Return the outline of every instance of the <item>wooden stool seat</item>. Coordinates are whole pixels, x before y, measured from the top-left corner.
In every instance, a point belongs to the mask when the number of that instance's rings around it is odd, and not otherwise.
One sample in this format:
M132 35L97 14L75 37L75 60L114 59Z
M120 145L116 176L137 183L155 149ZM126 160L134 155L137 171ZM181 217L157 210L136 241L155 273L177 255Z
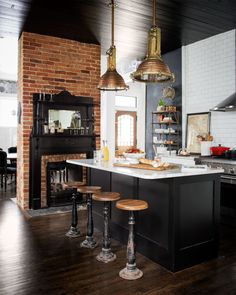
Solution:
M120 199L120 194L116 192L99 192L94 194L93 193L92 198L97 201L102 201L109 202L116 201Z
M143 210L148 208L148 203L146 201L134 199L123 199L118 201L117 200L116 206L118 209L130 211L138 211Z
M67 182L62 184L64 190L65 189L76 189L81 186L84 186L85 184L85 182L79 181L69 181L71 182Z
M77 188L77 192L79 192L83 194L92 194L97 192L101 190L101 187L99 186L82 186Z

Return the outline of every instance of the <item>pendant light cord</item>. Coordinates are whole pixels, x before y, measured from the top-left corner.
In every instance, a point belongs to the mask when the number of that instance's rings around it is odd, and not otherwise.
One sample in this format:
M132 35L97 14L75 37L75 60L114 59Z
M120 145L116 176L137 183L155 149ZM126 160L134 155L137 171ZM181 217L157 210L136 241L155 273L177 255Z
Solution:
M112 23L112 31L111 33L112 37L111 35L112 45L113 48L114 44L114 9L115 5L114 0L111 0L112 16L111 14L112 20L111 19Z
M156 0L153 0L153 27L156 27Z

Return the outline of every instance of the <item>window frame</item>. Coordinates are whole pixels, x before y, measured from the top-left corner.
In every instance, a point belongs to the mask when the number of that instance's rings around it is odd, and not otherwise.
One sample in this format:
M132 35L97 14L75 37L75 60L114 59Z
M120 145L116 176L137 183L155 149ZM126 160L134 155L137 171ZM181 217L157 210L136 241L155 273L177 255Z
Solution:
M137 111L135 110L116 110L115 113L115 152L118 153L123 150L123 149L119 149L118 142L118 117L122 115L129 115L133 117L134 119L134 140L133 138L134 145L132 146L121 146L125 149L130 148L136 148L137 146Z

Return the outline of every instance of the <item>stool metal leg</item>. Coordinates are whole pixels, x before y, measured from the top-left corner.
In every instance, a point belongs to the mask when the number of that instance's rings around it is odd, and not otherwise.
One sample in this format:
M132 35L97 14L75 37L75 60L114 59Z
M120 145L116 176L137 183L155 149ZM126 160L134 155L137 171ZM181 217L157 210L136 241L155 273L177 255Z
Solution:
M93 224L92 207L92 199L91 194L87 194L87 212L88 216L87 221L87 233L86 238L80 245L81 247L93 249L94 248L97 246L97 242L94 240L93 235L93 231L94 227Z
M97 255L96 259L99 261L106 263L113 261L116 259L116 255L111 251L111 237L109 225L109 208L110 202L104 202L103 215L104 213L104 227L103 240L103 244L102 251Z
M76 201L77 195L78 194L74 193L72 195L72 203L73 201L72 208L72 218L70 230L66 233L66 236L71 238L75 238L80 236L80 231L77 225L78 225L78 219L77 210L77 206Z
M135 246L134 238L135 234L135 220L134 213L135 212L131 211L129 213L129 223L128 221L129 227L129 233L127 249L127 261L126 267L119 272L119 276L124 279L130 280L134 280L142 277L143 276L143 272L136 267Z

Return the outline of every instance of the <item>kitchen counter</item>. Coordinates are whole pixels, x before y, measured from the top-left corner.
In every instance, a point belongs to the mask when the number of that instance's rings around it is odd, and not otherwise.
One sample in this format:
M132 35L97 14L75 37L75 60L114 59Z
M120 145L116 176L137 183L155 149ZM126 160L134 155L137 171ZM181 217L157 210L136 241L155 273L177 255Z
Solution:
M220 173L224 171L220 169L209 169L202 171L181 172L180 168L171 170L161 171L155 171L134 169L117 167L113 167L112 163L94 163L92 158L83 160L68 160L69 163L86 167L88 185L96 185L101 186L103 191L119 192L122 199L132 198L145 200L149 205L148 209L141 211L136 214L137 227L136 236L136 247L139 252L173 272L180 270L216 257L218 252L218 239L220 208ZM118 240L123 244L127 244L128 228L128 213L117 209L112 201L110 214L112 237ZM104 226L103 215L103 203L93 201L93 215L95 227L102 231Z
M199 157L200 162L205 163L205 162L214 163L225 164L236 165L236 160L222 158L212 157L214 158L210 157Z
M196 171L185 172L181 171L181 167L174 169L165 170L161 171L157 171L138 169L122 167L115 167L112 162L106 162L94 163L93 159L82 159L80 160L67 160L68 163L101 170L125 175L139 178L144 179L161 179L168 178L185 177L197 175L216 174L223 173L223 169L220 169L214 168L215 169L207 168L207 170L201 170L196 168Z

